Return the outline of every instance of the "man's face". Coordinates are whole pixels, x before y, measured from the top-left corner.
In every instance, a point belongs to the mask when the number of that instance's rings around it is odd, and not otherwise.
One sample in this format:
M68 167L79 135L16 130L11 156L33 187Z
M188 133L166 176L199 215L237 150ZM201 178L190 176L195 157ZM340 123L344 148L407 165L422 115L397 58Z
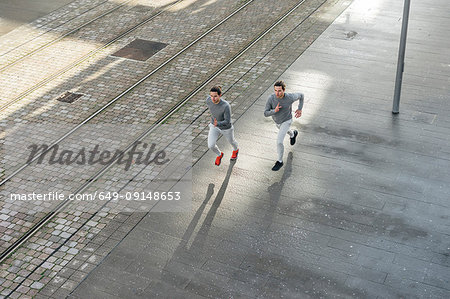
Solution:
M214 104L218 104L220 101L220 97L217 92L210 92L211 99Z
M274 89L276 97L281 99L282 98L284 97L284 91L282 87L280 86L274 86Z

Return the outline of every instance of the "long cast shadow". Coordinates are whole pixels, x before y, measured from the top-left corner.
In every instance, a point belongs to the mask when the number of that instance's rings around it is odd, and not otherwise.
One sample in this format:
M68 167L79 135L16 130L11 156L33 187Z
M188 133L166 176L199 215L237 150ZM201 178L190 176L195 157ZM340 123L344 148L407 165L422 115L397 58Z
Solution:
M224 196L229 183L229 180L231 176L232 170L236 162L237 161L231 161L226 175L224 180L209 211L205 218L201 227L192 244L191 248L197 249L199 248L203 248L205 241L210 229L215 216Z
M223 199L228 186L232 171L236 161L231 161L225 178L202 224L190 246L188 244L198 224L200 219L206 208L206 206L214 193L215 184L210 183L207 190L205 199L200 206L188 226L188 227L182 237L182 240L174 252L172 256L166 263L161 276L161 280L165 282L165 275L178 275L177 273L167 274L171 272L168 269L170 264L179 258L190 254L197 255L202 254L203 249L210 229L215 216L220 205Z
M270 200L269 202L270 208L265 214L263 218L263 223L266 227L270 226L273 220L279 202L281 197L281 193L286 182L289 177L291 176L292 172L293 153L289 152L282 177L281 177L280 181L274 183L267 188L269 195Z

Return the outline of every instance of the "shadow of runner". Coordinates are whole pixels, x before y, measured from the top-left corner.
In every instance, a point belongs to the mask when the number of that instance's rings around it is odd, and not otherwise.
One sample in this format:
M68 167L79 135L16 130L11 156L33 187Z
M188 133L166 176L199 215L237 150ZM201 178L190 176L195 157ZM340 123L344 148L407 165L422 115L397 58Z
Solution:
M229 180L231 176L232 170L236 162L237 161L231 161L225 178L209 211L202 225L191 246L195 248L198 246L204 247L203 246L206 238L210 229L212 222L221 203L225 194L225 192L228 186Z
M188 247L189 242L205 209L213 194L215 185L210 183L207 190L205 199L196 212L182 237L182 240L171 257L166 263L163 269L160 281L163 282L167 282L174 281L174 276L176 277L175 281L183 281L188 284L192 277L194 277L195 267L191 266L190 265L188 273L184 272L174 273L171 266L172 262L178 262L179 259L183 260L184 258L195 259L203 255L203 249L212 223L219 207L224 197L231 176L232 170L236 162L235 161L231 161L226 175L221 187L218 192L202 224L190 246ZM162 287L159 283L158 287Z
M280 199L282 190L287 180L292 174L292 169L293 153L289 152L282 177L279 182L276 182L269 186L267 189L270 199L270 203L269 201L270 208L265 214L263 218L263 223L266 227L270 226Z
M194 231L203 212L204 211L207 204L214 193L214 184L210 183L208 187L208 188L205 199L195 214L188 227L184 234L183 233L182 239L186 241L189 240ZM181 245L185 242L183 242L177 248L174 253L175 256L177 252L180 248L184 248L186 247Z

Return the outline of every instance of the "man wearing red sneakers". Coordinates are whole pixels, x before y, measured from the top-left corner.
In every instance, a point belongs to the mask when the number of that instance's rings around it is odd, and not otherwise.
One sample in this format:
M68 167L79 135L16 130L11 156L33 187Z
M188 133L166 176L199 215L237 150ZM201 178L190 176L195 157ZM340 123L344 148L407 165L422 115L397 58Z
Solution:
M301 117L304 98L303 93L285 93L286 84L282 81L277 81L274 85L274 93L268 99L266 103L264 114L265 117L271 116L279 130L277 140L277 145L278 159L272 169L274 171L278 171L283 165L283 158L284 148L283 141L287 133L290 137L290 144L294 145L298 134L298 130L291 130L290 126L292 122L292 105L295 101L299 100L298 108L295 112L295 117L297 118Z
M222 91L220 86L213 86L210 91L210 96L207 97L206 102L212 116L209 126L208 142L208 146L217 156L215 163L218 167L221 163L221 160L224 154L219 149L216 142L220 134L224 135L233 148L231 160L237 159L238 151L238 145L234 137L234 128L231 122L231 107L229 103L221 98Z

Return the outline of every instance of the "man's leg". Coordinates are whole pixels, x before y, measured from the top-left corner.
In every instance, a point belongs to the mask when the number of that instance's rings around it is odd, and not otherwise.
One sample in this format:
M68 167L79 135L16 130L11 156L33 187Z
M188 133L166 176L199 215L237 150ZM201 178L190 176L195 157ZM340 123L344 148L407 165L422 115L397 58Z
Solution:
M287 134L291 137L292 137L294 133L290 131L290 126L292 122L292 118L291 120L286 121L281 124L277 125L279 129L277 140L278 161L281 162L283 161L284 147L283 142L286 135Z
M225 130L221 130L222 133L226 138L233 148L233 152L231 158L231 160L233 160L237 159L238 151L238 144L234 137L234 128L233 126L229 129Z
M230 144L232 145L234 151L238 149L238 144L236 140L235 141L234 132L234 127L231 128L226 130L221 130L223 135L224 135Z
M219 136L220 132L220 130L216 127L215 127L211 124L209 124L208 144L208 148L214 152L217 156L221 156L221 152L216 144L216 142Z
M277 124L277 126L279 130L277 138L277 145L278 159L272 169L274 171L278 171L283 165L283 161L284 147L283 142L286 135L286 134L290 134L289 133L290 124L292 123L292 119L287 121L286 121L281 124Z
M296 138L298 134L298 131L296 130L289 129L287 133L290 137L290 144L293 145L296 143ZM292 124L292 121L291 122Z
M287 136L288 134L290 138L294 137L294 130L290 129L287 131Z

